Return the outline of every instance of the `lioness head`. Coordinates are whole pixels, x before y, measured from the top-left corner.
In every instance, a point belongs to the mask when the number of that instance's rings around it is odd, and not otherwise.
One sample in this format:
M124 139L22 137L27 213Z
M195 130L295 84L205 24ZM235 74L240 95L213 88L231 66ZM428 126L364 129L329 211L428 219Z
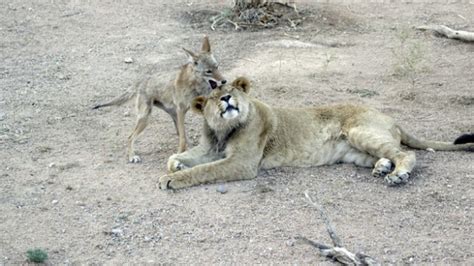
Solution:
M221 86L214 90L207 96L200 96L195 98L192 103L192 109L196 112L202 114L210 127L216 130L222 130L234 127L245 122L248 117L250 102L248 95L250 88L250 82L244 77L239 77L230 84Z

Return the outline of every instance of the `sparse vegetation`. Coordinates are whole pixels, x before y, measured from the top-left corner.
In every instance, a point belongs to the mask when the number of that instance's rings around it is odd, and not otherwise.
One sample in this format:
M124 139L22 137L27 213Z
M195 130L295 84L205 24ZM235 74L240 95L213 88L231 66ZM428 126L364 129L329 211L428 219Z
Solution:
M374 96L375 96L380 94L376 91L367 89L348 89L345 91L349 92L347 93L356 94L363 98L370 98Z
M325 57L325 59L323 63L323 72L326 73L330 63L335 59L335 57L332 53L326 52Z
M414 41L410 41L412 34L410 30L406 28L399 30L397 37L399 44L394 48L392 48L392 51L395 61L393 68L393 72L394 76L405 79L409 80L409 81L414 89L418 78L421 72L426 71L426 67L423 65L424 57L424 52L421 43Z
M278 1L254 0L235 0L232 8L226 8L219 14L210 18L211 22L212 22L211 29L214 30L218 27L228 25L232 25L235 30L250 29L272 28L278 25L287 25L294 29L305 20L297 9L295 4L291 5L287 3Z
M46 252L41 249L37 248L35 249L31 249L26 252L27 257L28 261L36 263L41 263L45 262L48 258L48 256Z

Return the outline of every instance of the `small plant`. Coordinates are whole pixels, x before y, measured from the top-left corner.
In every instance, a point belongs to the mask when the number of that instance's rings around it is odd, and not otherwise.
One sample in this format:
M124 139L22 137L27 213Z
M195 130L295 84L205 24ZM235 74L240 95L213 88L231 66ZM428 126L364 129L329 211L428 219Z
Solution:
M326 52L325 57L325 59L323 63L323 70L326 74L330 63L335 59L335 57L332 53Z
M332 53L328 52L326 52L323 61L322 65L321 76L322 80L323 80L327 81L328 79L329 71L328 73L328 68L330 64L336 57Z
M406 78L410 81L413 88L415 87L415 84L420 73L424 71L426 67L423 67L422 63L424 59L424 53L423 48L421 44L417 42L409 42L411 35L409 29L403 29L399 31L397 36L399 43L398 47L393 48L392 52L395 58L394 69L394 75L400 78Z
M26 252L27 257L30 262L38 263L42 263L48 259L48 256L46 252L41 249L37 248L35 249L31 249Z

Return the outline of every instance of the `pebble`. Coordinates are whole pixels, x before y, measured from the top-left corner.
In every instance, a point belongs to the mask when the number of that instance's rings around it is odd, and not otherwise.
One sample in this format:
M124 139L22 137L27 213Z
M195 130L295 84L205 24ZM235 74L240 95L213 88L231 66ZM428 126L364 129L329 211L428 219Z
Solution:
M218 185L217 189L215 190L218 192L222 194L224 194L228 192L227 188L223 185Z
M133 63L133 59L130 57L128 57L124 59L124 62L128 64Z
M57 200L52 200L52 202L51 203L55 205L56 204L60 201Z
M123 234L123 230L119 228L115 228L111 230L111 233L115 235L119 236Z

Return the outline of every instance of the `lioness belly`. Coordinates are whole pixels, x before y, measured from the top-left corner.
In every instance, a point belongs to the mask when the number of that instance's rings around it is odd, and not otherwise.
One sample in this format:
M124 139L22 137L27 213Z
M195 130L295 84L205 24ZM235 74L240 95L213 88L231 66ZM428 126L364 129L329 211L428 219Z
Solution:
M275 133L269 140L263 157L261 163L261 168L270 168L282 166L313 166L328 165L340 162L350 163L354 163L358 165L369 166L372 164L374 159L369 155L356 149L350 145L343 132L343 123L337 112L326 112L325 109L275 109L274 111L278 118L278 125Z
M354 162L357 158L360 152L351 147L347 141L343 140L337 141L329 141L321 145L315 141L304 146L288 147L277 152L269 154L265 157L263 159L261 163L261 168L265 169L284 166L295 166L304 167L313 166L328 165L340 162Z

